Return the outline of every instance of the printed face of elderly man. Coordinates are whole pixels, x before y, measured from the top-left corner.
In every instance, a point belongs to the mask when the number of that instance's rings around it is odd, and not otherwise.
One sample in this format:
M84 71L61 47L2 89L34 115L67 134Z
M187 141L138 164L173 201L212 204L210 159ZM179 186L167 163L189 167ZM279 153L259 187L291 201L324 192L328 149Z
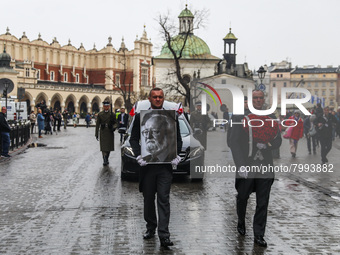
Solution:
M168 148L172 148L174 144L173 143L174 137L172 129L171 131L171 126L168 120L167 116L161 115L154 115L149 118L145 123L143 127L142 134L145 140L145 146L146 151L150 153L154 161L157 156L157 161L162 162L167 161L170 152L172 151Z
M144 126L144 131L143 129L142 133L145 139L146 149L146 150L152 154L158 154L167 148L167 138L166 133L168 124L165 116L157 115L156 115L147 120Z

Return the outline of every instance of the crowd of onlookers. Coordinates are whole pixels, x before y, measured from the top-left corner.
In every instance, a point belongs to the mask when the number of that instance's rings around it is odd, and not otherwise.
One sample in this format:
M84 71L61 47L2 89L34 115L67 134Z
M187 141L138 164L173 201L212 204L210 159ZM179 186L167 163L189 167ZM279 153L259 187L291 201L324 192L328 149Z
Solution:
M37 125L38 131L38 137L42 139L42 132L45 132L45 135L50 134L52 135L54 131L55 132L61 131L61 125L66 130L68 123L72 123L75 129L79 123L80 118L80 114L76 112L71 113L66 109L62 112L58 109L53 109L47 107L44 101L42 101L36 105L37 113L32 110L29 116L29 120L31 123L31 133L33 133ZM89 127L96 115L94 114L87 113L85 117L85 121L87 128Z
M322 109L321 104L317 104L317 106L310 110L311 115L307 115L302 118L300 111L296 110L292 113L289 114L292 116L286 116L286 119L295 120L296 125L286 129L283 137L289 139L290 145L290 150L292 157L296 157L296 153L299 140L305 135L307 142L307 147L309 154L316 154L316 148L320 146L321 148L321 160L323 164L328 163L327 155L332 147L332 141L334 141L336 137L340 137L340 108L336 111L327 106Z

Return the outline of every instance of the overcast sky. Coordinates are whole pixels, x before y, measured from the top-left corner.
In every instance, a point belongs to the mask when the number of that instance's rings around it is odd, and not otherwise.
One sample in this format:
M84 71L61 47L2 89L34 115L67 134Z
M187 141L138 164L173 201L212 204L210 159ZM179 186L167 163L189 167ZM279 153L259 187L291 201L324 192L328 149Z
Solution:
M229 31L230 23L233 32L238 39L237 44L237 63L248 62L250 69L257 69L260 65L287 60L291 61L293 66L314 65L320 65L324 67L331 65L336 66L340 65L340 0L287 0L283 1L275 0L240 0L236 1L224 0L144 0L99 0L95 1L83 0L17 0L13 1L3 1L1 5L0 26L0 34L4 34L9 26L10 33L20 39L24 31L30 41L37 39L40 31L43 40L51 43L55 36L62 46L68 44L68 38L77 49L82 41L86 50L92 49L95 42L98 51L108 44L108 37L112 36L112 42L115 48L119 49L122 37L124 37L127 48L132 50L134 40L142 35L144 23L149 38L154 45L154 56L158 55L164 42L160 36L157 21L158 14L165 14L169 12L172 18L176 20L179 14L185 7L186 2L191 11L207 9L208 13L205 26L194 33L207 43L213 55L222 58L223 50L223 38Z

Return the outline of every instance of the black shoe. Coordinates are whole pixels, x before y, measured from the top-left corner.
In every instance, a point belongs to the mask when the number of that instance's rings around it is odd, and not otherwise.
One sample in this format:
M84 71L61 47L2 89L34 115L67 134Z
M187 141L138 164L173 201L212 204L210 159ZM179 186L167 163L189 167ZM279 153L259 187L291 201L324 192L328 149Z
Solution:
M309 155L311 155L311 151L309 151Z
M155 231L153 230L147 230L143 236L143 239L150 239L154 237L155 233Z
M8 154L2 154L1 156L3 157L10 158L12 156Z
M244 223L242 224L238 223L237 228L238 233L243 236L245 235L246 231L245 224Z
M171 242L169 238L161 238L160 240L162 248L163 247L173 246L174 245L173 242Z
M295 158L296 156L296 154L294 153L292 153L292 157Z
M267 243L264 239L263 236L255 236L254 239L254 243L262 247L267 247Z

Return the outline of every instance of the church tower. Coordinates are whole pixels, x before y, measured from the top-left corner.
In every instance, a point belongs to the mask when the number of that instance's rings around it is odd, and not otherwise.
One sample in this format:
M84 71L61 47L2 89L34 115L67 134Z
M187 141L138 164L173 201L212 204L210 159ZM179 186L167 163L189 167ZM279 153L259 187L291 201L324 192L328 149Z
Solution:
M237 39L233 33L231 31L231 27L229 30L229 33L223 38L224 42L224 52L223 56L227 63L227 69L231 69L231 68L236 66L236 43ZM227 51L228 49L228 53Z

